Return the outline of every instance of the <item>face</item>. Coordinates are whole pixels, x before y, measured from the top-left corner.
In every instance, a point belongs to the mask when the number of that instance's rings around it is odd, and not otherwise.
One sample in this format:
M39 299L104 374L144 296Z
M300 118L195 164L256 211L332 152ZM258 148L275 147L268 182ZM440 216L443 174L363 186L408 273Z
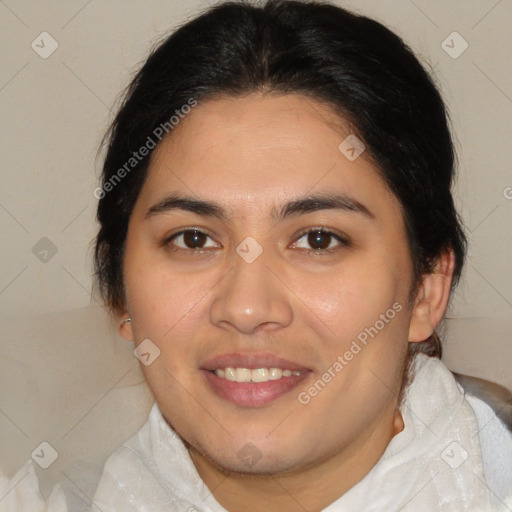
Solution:
M412 266L401 208L364 152L358 157L340 144L350 133L327 107L299 95L252 95L241 98L215 99L198 105L154 151L146 180L130 218L124 264L127 309L133 321L123 328L126 337L133 337L136 346L148 338L161 354L142 370L166 420L198 454L227 470L262 474L301 471L357 446L379 433L394 413L401 384L411 313L406 302L411 288Z

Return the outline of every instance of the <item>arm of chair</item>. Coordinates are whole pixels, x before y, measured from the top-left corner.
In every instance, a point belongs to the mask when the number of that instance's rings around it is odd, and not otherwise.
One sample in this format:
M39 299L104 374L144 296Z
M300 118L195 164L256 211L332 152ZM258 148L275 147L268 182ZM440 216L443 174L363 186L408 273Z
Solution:
M492 408L496 415L512 433L512 392L503 386L481 378L460 374L453 372L455 379L464 389L467 394L474 396L484 401Z

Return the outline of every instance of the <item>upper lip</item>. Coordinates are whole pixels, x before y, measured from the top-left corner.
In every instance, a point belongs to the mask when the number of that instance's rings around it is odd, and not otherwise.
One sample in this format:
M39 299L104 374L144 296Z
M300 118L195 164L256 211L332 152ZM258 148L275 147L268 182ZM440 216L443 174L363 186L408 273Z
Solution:
M237 353L222 354L212 357L201 364L201 369L212 371L217 369L230 368L245 368L249 369L268 368L276 368L287 369L293 371L307 371L309 369L292 361L279 357L269 353L251 353L235 352Z

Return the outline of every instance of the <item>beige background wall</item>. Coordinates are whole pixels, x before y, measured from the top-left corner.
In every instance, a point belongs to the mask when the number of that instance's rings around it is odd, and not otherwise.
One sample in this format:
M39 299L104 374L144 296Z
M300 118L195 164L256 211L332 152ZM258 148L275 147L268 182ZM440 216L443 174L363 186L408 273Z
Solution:
M118 339L101 310L91 300L91 242L96 228L94 220L96 201L93 195L101 163L95 161L96 150L120 93L154 41L208 4L204 1L136 0L50 0L5 0L0 2L0 35L3 51L0 69L1 145L0 228L2 234L0 276L0 467L12 474L41 442L47 440L59 452L58 462L39 474L44 488L59 480L74 488L85 504L105 457L144 422L151 401L129 344ZM512 2L508 0L345 0L338 4L374 17L398 32L435 71L451 112L460 160L460 175L455 195L471 242L466 270L446 322L446 361L453 369L490 378L512 388L512 165L510 160L512 100ZM58 47L50 56L45 57L56 43Z

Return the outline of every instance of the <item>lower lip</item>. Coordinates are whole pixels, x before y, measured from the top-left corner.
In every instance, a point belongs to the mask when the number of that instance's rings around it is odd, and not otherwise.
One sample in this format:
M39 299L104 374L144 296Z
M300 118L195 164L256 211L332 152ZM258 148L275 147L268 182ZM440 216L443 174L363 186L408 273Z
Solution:
M219 396L241 407L257 407L265 405L289 393L299 385L307 376L310 372L301 373L301 375L293 375L289 377L284 377L280 379L257 383L253 382L237 382L218 377L212 371L202 370L211 389Z

